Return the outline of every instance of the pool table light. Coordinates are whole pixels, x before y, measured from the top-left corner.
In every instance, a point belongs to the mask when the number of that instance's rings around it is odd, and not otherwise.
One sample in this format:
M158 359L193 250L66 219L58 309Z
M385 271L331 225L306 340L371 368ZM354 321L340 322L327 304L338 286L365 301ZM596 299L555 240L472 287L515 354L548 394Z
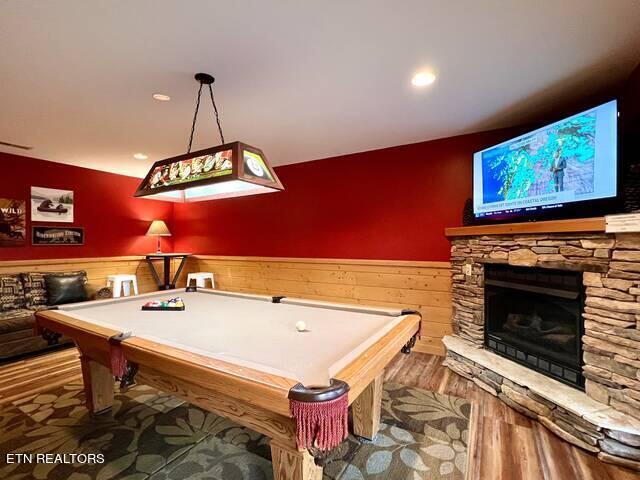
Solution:
M264 154L261 150L239 142L225 143L222 128L211 85L216 80L211 75L204 73L197 73L194 78L200 83L188 147L186 154L155 162L133 196L176 202L192 202L281 191L284 188ZM196 124L202 90L206 86L209 90L222 145L191 153L191 148Z
M275 172L261 150L238 141L155 162L133 196L183 203L276 192L284 189Z

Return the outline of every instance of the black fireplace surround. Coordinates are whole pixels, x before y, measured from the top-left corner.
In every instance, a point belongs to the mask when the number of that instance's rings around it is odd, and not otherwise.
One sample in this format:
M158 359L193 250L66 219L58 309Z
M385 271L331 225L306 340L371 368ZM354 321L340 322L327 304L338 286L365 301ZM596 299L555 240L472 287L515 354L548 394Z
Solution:
M565 271L548 269L485 264L485 348L571 386L584 390L584 378L582 374L582 338L584 327L582 316L585 296L581 272Z

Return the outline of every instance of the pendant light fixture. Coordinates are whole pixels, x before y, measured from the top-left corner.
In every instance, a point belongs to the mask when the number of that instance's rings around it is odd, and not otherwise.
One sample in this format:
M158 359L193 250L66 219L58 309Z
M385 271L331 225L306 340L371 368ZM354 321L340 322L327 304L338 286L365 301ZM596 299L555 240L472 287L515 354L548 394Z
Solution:
M191 202L275 192L285 189L278 178L263 152L259 149L238 141L225 144L220 120L212 89L214 77L205 73L197 73L194 78L200 83L195 110L186 154L155 162L133 196L176 202ZM193 152L191 150L200 102L202 90L206 84L208 87L220 136L221 145Z

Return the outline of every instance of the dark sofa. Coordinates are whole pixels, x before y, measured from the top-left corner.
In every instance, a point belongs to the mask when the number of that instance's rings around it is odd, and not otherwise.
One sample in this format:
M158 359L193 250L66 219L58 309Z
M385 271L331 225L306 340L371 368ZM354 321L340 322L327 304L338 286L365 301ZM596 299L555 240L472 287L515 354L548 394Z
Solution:
M85 286L87 300L98 298L108 298L112 296L111 289L104 287L94 290L88 283L85 271L59 273L51 272L31 272L12 274L0 274L0 361L4 361L13 357L25 354L42 351L61 345L71 343L70 339L63 337L51 336L47 339L34 335L33 329L35 318L35 312L56 307L49 304L49 295L47 289L47 276L62 276L66 277L76 275Z

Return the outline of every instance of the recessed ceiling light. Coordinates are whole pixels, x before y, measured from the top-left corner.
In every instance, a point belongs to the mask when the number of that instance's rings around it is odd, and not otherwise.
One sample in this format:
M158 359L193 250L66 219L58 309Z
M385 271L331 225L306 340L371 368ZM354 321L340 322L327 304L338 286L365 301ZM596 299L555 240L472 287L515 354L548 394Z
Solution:
M136 159L140 160L144 160L148 159L148 156L143 153L136 153L132 156Z
M151 96L156 100L166 102L171 100L171 97L168 95L159 93L155 93Z
M414 86L419 87L427 86L435 82L436 78L435 74L431 72L417 72L412 78L411 82Z

